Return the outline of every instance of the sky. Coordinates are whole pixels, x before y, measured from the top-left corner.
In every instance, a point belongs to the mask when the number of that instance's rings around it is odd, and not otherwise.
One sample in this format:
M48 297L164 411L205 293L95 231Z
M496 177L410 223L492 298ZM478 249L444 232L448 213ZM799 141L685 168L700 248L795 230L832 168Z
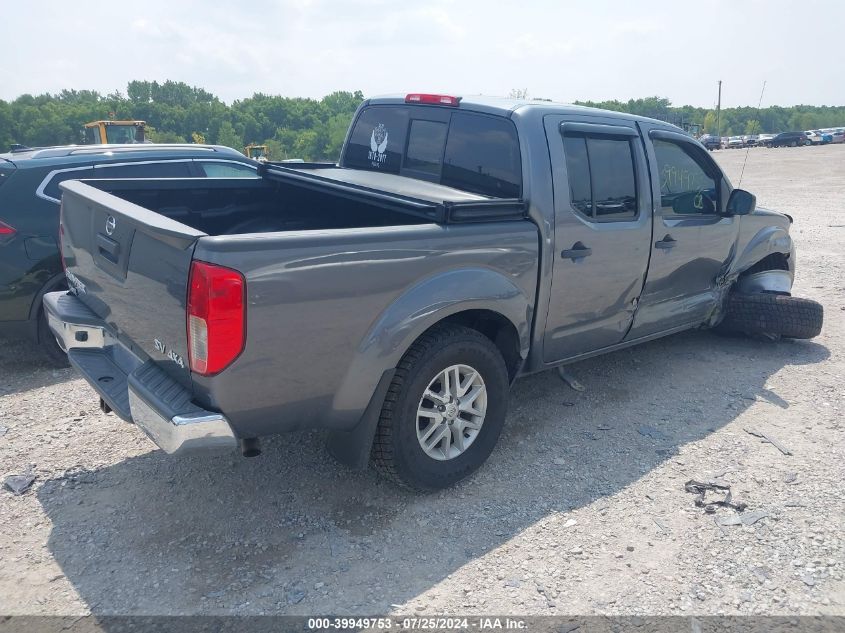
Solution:
M844 51L845 0L675 0L503 1L489 0L251 0L247 2L208 0L145 0L133 3L86 0L30 0L4 3L0 25L0 99L71 89L91 89L106 93L125 90L129 80L182 81L208 90L228 103L259 93L318 98L337 90L361 90L367 96L388 93L425 92L460 95L506 95L513 89L527 89L529 96L565 102L662 96L676 105L715 106L718 80L722 80L722 107L757 106L765 80L764 105L845 105Z

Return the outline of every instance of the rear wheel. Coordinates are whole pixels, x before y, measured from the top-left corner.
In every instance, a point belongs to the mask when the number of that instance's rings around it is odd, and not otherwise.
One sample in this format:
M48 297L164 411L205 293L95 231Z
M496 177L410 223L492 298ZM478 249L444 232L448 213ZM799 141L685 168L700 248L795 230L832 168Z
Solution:
M766 293L743 294L731 293L726 301L724 318L718 327L721 331L741 333L754 336L782 337L800 339L810 339L820 334L823 322L823 306L812 300L782 294Z
M450 486L474 472L490 455L502 430L507 410L509 383L507 368L500 352L488 338L475 330L461 326L445 325L433 328L414 343L399 363L382 409L371 456L372 461L379 472L401 486L422 491L432 491Z

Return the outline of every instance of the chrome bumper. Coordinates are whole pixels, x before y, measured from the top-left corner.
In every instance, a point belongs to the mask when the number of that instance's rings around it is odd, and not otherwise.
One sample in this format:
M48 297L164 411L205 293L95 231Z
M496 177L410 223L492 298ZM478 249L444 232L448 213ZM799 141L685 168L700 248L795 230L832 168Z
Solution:
M45 294L44 305L48 324L59 344L68 354L70 362L99 394L103 401L120 417L139 426L159 448L170 454L218 448L234 448L237 444L236 436L224 414L205 410L191 402L190 393L170 377L151 360L138 357L112 335L104 322L77 298L64 292Z
M131 413L134 423L139 426L156 445L169 454L217 448L234 448L236 444L235 437L227 420L222 414L202 410L187 413L166 418L144 400L130 385L128 392Z

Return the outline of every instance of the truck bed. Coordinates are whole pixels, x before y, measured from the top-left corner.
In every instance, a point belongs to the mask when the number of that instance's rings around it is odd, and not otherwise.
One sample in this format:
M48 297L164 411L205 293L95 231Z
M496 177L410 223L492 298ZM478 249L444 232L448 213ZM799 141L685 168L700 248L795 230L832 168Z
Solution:
M112 180L84 180L86 184L169 218L209 235L226 235L288 231L411 225L432 222L441 224L524 218L526 206L519 200L492 199L436 184L399 176L339 168L331 165L294 168L271 164L263 167L262 177L254 179L206 179L198 183L196 179Z

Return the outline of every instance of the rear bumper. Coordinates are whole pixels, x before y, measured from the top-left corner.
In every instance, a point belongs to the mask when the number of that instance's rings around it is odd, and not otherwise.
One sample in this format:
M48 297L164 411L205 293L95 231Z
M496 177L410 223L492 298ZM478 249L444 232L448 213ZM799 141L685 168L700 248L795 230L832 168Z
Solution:
M114 337L104 322L77 298L63 291L45 294L44 306L49 326L61 347L67 352L70 362L86 379L110 408L120 417L139 426L161 449L170 454L215 448L235 448L237 441L228 420L220 413L205 410L192 402L190 392L160 369L152 360L142 359Z

